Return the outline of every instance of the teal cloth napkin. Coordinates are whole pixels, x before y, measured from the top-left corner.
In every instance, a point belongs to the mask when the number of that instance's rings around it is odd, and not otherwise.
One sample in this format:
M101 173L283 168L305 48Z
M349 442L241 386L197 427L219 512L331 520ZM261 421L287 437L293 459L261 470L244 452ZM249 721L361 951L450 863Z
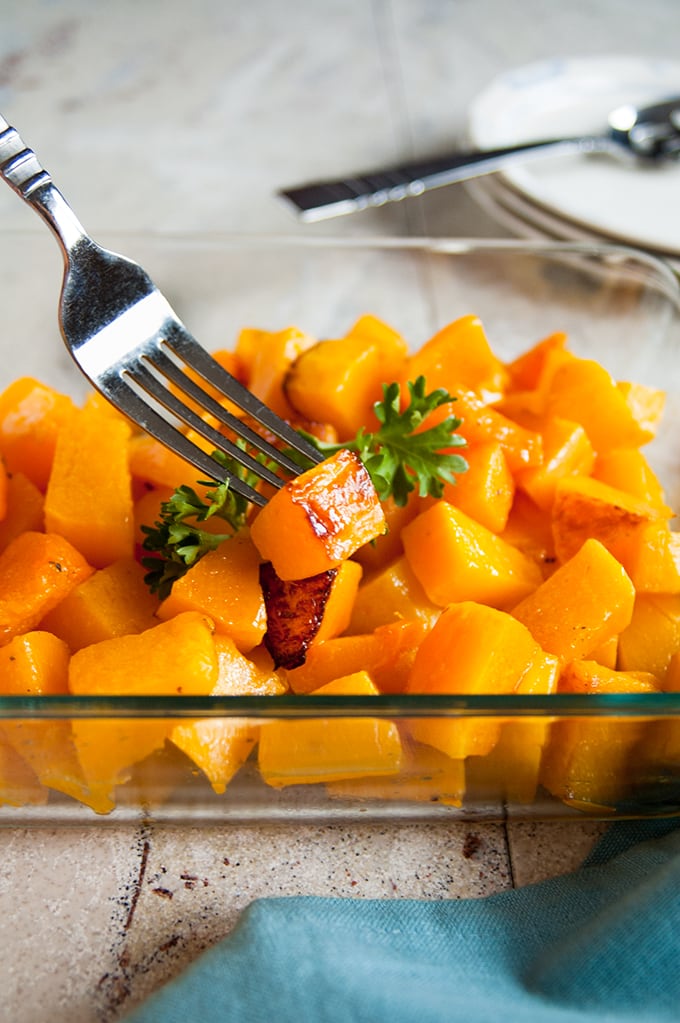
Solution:
M257 900L244 912L234 932L127 1017L128 1023L272 1023L501 1023L599 1023L628 1020L662 1022L680 1019L680 820L641 823L624 822L613 825L580 869L569 875L479 899L436 901L288 897Z

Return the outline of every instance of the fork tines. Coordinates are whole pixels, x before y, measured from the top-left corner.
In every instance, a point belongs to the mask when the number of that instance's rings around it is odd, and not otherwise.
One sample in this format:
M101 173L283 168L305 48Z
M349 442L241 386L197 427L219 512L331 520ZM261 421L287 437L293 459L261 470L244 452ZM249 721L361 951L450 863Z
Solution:
M322 461L323 455L231 375L177 324L173 323L157 338L145 344L138 358L127 360L114 388L116 395L107 394L118 406L162 443L166 444L212 479L229 482L231 488L252 503L265 505L267 498L247 482L234 474L185 435L178 424L187 427L208 442L214 450L225 453L260 480L276 488L281 487L286 480L274 470L283 470L288 476L299 474L304 467L250 424L260 426L272 437L313 464ZM248 421L230 412L213 395L216 391L248 416ZM197 374L210 390L201 385L190 373ZM207 422L203 415L211 416L216 423ZM120 386L122 380L127 385L123 394ZM188 398L195 407L190 406L183 398Z

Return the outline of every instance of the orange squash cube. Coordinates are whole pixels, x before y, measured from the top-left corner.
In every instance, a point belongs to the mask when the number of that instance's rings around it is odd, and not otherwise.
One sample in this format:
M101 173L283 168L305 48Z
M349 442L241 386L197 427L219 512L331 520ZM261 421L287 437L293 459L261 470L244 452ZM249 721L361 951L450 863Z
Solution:
M508 391L532 391L539 387L542 381L549 357L556 352L560 353L564 351L568 336L562 332L555 332L542 339L506 365L508 380Z
M647 672L653 674L663 684L672 655L680 649L680 594L651 594L637 593L630 623L619 635L617 667L626 672Z
M425 421L423 429L430 428L450 416L458 417L462 422L455 432L466 440L469 447L494 442L500 444L511 472L515 473L524 468L538 466L543 463L543 450L541 434L534 430L526 428L482 400L475 392L451 385L447 388L456 401L442 405L433 411Z
M76 411L61 427L58 433L53 464L45 499L45 526L48 531L57 533L69 540L95 568L102 567L121 558L133 556L134 532L132 486L127 457L127 446L130 430L124 420L91 406Z
M568 419L574 419L578 411L578 420L583 426L597 454L621 447L639 446L650 440L650 429L636 419L636 411L629 401L629 396L622 391L606 369L594 360L573 358L560 364L552 377L546 404L548 414Z
M136 434L129 439L127 446L129 471L137 487L141 484L167 488L171 491L184 484L192 484L196 479L198 471L193 465L147 434Z
M555 553L550 516L539 508L523 491L517 490L505 529L500 535L507 543L521 551L538 565L543 577L553 573L557 561Z
M637 448L618 448L597 456L592 472L594 478L618 490L628 493L657 508L661 514L670 516L672 512L666 504L664 492L660 482L643 453Z
M86 803L96 810L110 808L102 804L90 793L75 751L70 721L56 718L43 720L14 720L6 722L3 727L5 741L30 768L40 785L58 791ZM0 675L3 693L34 696L67 694L68 688L69 649L63 641L45 631L31 631L15 638L0 650Z
M25 531L42 531L44 527L44 496L37 486L22 472L15 472L8 476L6 484L6 512L0 523L0 551L4 550L12 540Z
M211 622L199 613L187 612L168 622L163 622L138 635L120 636L82 648L71 656L68 677L70 690L77 695L209 695L217 681L218 663ZM163 747L176 722L165 719L106 718L102 719L73 719L73 743L89 797L101 813L114 808L116 787L129 779L133 766Z
M69 690L77 695L95 694L110 695L209 695L217 681L218 665L213 637L214 627L212 621L198 612L186 611L139 634L119 636L82 648L71 656L69 667Z
M241 651L247 652L262 642L266 629L266 611L259 579L260 558L247 530L247 529L224 541L214 550L209 552L193 565L185 575L174 582L170 595L158 606L157 617L168 622L183 612L192 611L210 617L218 631L231 636Z
M525 469L519 472L516 477L517 486L526 492L539 508L548 511L552 506L558 481L563 477L575 475L588 476L593 468L595 458L591 443L583 427L578 423L565 419L550 417L542 428L544 460L541 466Z
M383 398L383 385L403 379L406 367L407 351L406 343L396 332L367 330L359 324L345 338L320 341L301 354L292 365L284 381L284 392L290 404L297 413L309 420L330 423L337 431L340 441L353 438L361 426L371 426L374 421L373 405Z
M34 630L15 637L6 645L0 649L0 693L5 694L25 695L62 694L68 693L68 664L70 655L67 645L60 639L45 630Z
M654 521L643 524L633 532L624 548L616 551L638 593L676 594L680 593L680 533L671 530L668 521Z
M285 673L287 681L294 693L309 693L338 678L366 670L381 693L404 692L417 649L428 630L428 624L418 620L400 620L378 627L371 633L338 636L310 647L304 664Z
M598 540L588 539L574 555L513 609L512 615L525 625L544 650L557 656L566 662L587 657L604 642L621 632L630 623L633 612L635 593L632 583L621 565Z
M618 381L617 386L628 406L636 423L643 433L644 437L643 444L655 438L665 405L666 396L664 391L644 385L638 382Z
M10 473L21 472L31 480L42 492L45 488L50 475L58 433L61 426L69 420L77 409L70 398L30 377L22 377L11 384L0 395L0 451Z
M501 446L497 441L466 448L465 457L468 467L466 471L457 476L455 484L445 483L442 497L494 533L501 533L506 525L515 494L515 481Z
M507 613L472 601L467 601L446 607L435 625L422 641L415 657L407 688L409 693L500 694L515 692L530 671L535 671L549 679L554 668L528 629ZM410 731L418 741L428 743L455 759L476 755L485 755L493 749L500 733L500 720L435 718L411 721Z
M234 776L246 761L256 745L259 735L260 725L250 720L224 717L185 722L175 726L170 734L171 741L189 757L206 776L215 792L221 794ZM273 673L260 669L240 651L230 637L215 635L215 645L218 661L218 679L211 696L235 695L248 696L279 695L285 691L284 683Z
M416 619L431 624L442 610L428 598L422 585L411 568L406 556L402 556L361 584L354 603L348 629L352 633L368 633L379 627L393 622Z
M363 566L367 574L383 570L392 562L403 555L403 545L401 539L401 531L424 507L424 499L420 498L416 491L411 491L404 505L397 505L392 496L382 501L382 505L386 526L386 531L369 543L358 549L352 557ZM468 474L461 474L461 478Z
M552 511L552 528L556 555L560 561L565 562L579 550L586 539L593 538L599 540L624 566L628 555L634 547L641 533L649 523L663 519L663 513L656 507L623 491L618 490L594 478L585 476L570 476L559 480L556 487Z
M251 525L251 536L263 560L271 562L278 576L285 580L301 579L335 568L362 546L385 531L385 517L370 477L359 457L345 448L284 485L257 514Z
M248 348L248 388L259 398L280 416L290 419L297 407L291 405L284 391L284 383L291 367L301 355L317 343L316 339L293 326L280 331L249 330L251 336L247 339L242 331L237 346L237 355Z
M348 677L337 679L314 692L319 698L319 718L292 721L280 720L266 723L261 728L258 756L259 769L264 782L277 788L291 785L338 781L342 779L396 774L401 767L402 747L397 725L391 722L373 718L323 718L323 695L376 695L378 691L367 672L359 672Z
M0 555L0 647L16 636L35 628L45 615L58 605L72 589L91 575L93 570L78 551L65 539L58 535L35 532L24 532L14 539Z
M158 601L149 591L144 581L144 571L134 559L123 559L95 572L71 591L58 606L43 618L40 626L66 641L72 653L85 646L118 636L142 632L158 623L155 617Z
M428 392L438 388L450 389L454 381L462 388L473 391L486 403L496 400L503 394L506 386L508 374L502 362L491 350L481 320L476 315L466 315L450 323L441 329L410 357L407 368L407 379L414 380L420 376L425 376Z
M635 779L639 777L640 744L647 734L649 725L643 721L601 718L593 720L572 718L552 723L540 773L541 783L555 796L578 808L613 810L619 802L634 794ZM607 669L593 661L576 661L565 667L560 682L561 691L588 693L646 693L658 691L652 676L643 676Z
M540 571L533 560L447 502L439 500L405 527L402 538L408 563L432 603L442 607L465 600L485 603L497 608L510 607L535 589L543 579Z

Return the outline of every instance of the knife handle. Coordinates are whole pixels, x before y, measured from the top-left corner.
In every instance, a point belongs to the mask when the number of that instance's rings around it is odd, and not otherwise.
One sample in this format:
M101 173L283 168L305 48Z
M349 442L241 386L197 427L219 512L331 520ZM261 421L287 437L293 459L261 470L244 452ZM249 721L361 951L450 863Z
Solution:
M281 190L278 194L293 206L300 219L311 222L326 219L418 195L428 190L495 171L511 160L540 155L550 152L597 151L611 148L611 140L594 136L585 136L580 138L544 140L490 150L457 152L429 159L403 163L390 168L337 180L318 181Z

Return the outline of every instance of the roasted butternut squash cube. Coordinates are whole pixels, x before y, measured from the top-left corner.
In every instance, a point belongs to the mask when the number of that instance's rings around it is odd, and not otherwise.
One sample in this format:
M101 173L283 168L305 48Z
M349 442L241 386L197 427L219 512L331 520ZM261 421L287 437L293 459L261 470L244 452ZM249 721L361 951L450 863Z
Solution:
M400 620L379 627L370 633L338 636L312 646L303 665L285 673L287 681L294 693L310 693L335 679L366 670L381 693L395 693L405 691L416 652L429 627L427 623L417 620Z
M29 767L41 786L58 791L85 803L97 811L110 809L110 805L90 793L74 747L71 722L56 718L43 720L18 719L6 722L3 727L5 741ZM34 696L51 695L65 695L68 691L69 650L64 642L51 634L41 630L35 630L16 637L0 651L0 675L3 693Z
M574 476L562 479L557 483L552 511L552 528L556 554L559 560L564 562L574 555L588 538L596 538L625 566L628 552L648 523L663 520L663 513L652 505L591 477Z
M259 769L265 783L278 788L290 785L338 781L342 779L396 774L401 767L402 745L396 724L376 718L340 718L323 716L323 695L376 695L378 691L367 672L359 672L348 677L337 679L314 692L319 698L319 718L304 720L279 720L266 723L261 728L258 756Z
M466 600L485 603L497 608L511 607L538 586L543 578L539 569L533 560L447 502L440 500L408 524L402 532L405 554L409 565L431 601L440 607Z
M213 638L214 626L211 620L199 612L186 611L139 634L119 636L82 648L71 656L69 667L69 690L77 695L95 694L112 695L208 695L216 683L218 671L217 658ZM177 659L181 650L181 662Z
M668 521L655 520L642 524L632 532L626 545L617 552L638 593L676 594L680 592L680 533L671 530Z
M386 524L386 531L369 543L358 549L353 556L363 567L366 574L373 574L384 569L403 554L403 545L401 539L401 530L424 508L423 501L415 490L409 494L405 504L398 506L391 495L381 502Z
M617 666L620 670L628 672L648 672L657 677L662 685L664 681L672 655L680 649L680 594L651 594L637 593L631 620L619 636Z
M664 390L651 387L638 382L618 381L617 386L624 398L636 422L643 433L645 443L653 439L656 435L665 405L666 397Z
M543 338L506 365L508 380L507 391L529 391L537 389L543 380L547 361L552 354L556 352L560 353L564 351L567 341L567 335L563 332L555 332Z
M448 389L455 400L436 409L425 420L424 429L435 425L450 416L457 417L462 421L456 432L471 446L494 442L500 444L511 472L515 473L524 468L539 466L543 463L543 447L541 435L537 431L527 428L486 403L474 392L450 384Z
M552 532L552 525L550 515L541 510L523 491L517 489L505 529L500 535L506 542L534 560L544 577L550 575L557 565Z
M630 494L648 504L659 509L660 513L669 517L673 514L666 504L664 492L661 483L641 449L631 447L614 449L597 456L592 472L592 476L613 488Z
M527 628L507 613L479 603L468 601L452 604L444 610L435 625L422 641L416 654L407 687L409 693L500 694L515 692L529 672L537 672L536 684L545 675L547 688L554 671L553 659L547 658ZM476 755L485 755L493 749L500 733L500 720L435 718L411 721L410 731L418 741L428 743L455 759Z
M8 476L6 486L6 512L0 523L0 551L4 550L8 544L23 532L44 530L44 495L28 477L20 472L15 472Z
M385 531L385 517L370 476L358 456L344 449L284 485L257 514L251 525L251 536L263 560L271 562L278 576L285 580L302 579L336 567L362 546Z
M259 724L249 719L224 717L183 722L175 726L170 734L171 741L189 757L206 776L215 792L221 794L255 748L259 734ZM286 687L277 675L259 668L238 649L230 637L215 635L215 645L218 661L218 680L210 695L214 696L235 695L244 696L281 695Z
M377 425L372 406L383 398L383 385L404 379L408 346L396 332L363 330L355 325L354 331L342 339L324 340L303 352L293 363L284 381L284 393L290 404L297 413L311 421L328 422L334 426L341 441L353 438L361 426Z
M167 488L171 492L181 485L190 484L196 479L197 471L195 467L166 446L147 434L141 433L130 437L127 446L129 471L137 489L142 485Z
M149 591L144 581L144 569L133 559L122 559L95 572L72 590L56 608L43 618L41 626L65 641L72 652L94 643L117 636L142 632L158 623L155 614L159 602Z
M546 411L552 415L573 420L578 412L578 420L583 426L597 454L621 447L639 446L649 441L652 435L647 424L638 421L635 405L618 385L604 366L594 360L573 358L559 364L552 377L546 403Z
M51 472L58 432L77 410L73 401L53 388L30 377L22 377L12 383L0 395L0 451L10 473L22 472L44 493Z
M362 583L355 599L348 630L352 633L368 633L381 626L402 620L419 620L432 624L442 609L430 600L405 556L401 556L389 565Z
M442 497L494 533L501 533L506 525L515 494L515 481L500 443L494 441L484 444L480 444L466 448L465 457L468 467L466 471L458 475L455 484L445 483Z
M242 330L237 343L237 355L241 352L244 358L247 350L248 372L248 386L251 391L280 416L291 419L298 410L296 406L292 406L284 392L284 383L291 368L302 354L318 343L316 339L293 326L280 331L249 330L249 337Z
M72 655L69 665L69 688L75 695L209 695L216 683L218 675L218 660L213 637L213 625L205 616L187 611L168 622L163 622L140 634L116 637L83 648ZM115 788L129 779L133 766L163 747L176 722L160 718L74 719L72 724L74 745L90 799L104 812L115 807Z
M52 468L45 498L45 526L48 531L58 533L70 541L94 567L102 567L124 557L132 557L134 553L134 533L132 483L127 457L127 445L131 431L124 420L109 415L92 406L75 411L59 429Z
M502 395L505 389L508 373L501 361L491 350L481 320L476 315L466 315L446 325L425 343L409 360L407 370L408 379L413 380L424 375L429 392L439 387L449 390L454 380L463 388L476 392L484 402L494 401Z
M57 606L76 586L90 576L93 569L69 541L55 534L36 532L24 532L14 539L0 555L0 646L6 644L15 636L35 628L47 613Z
M588 476L593 468L595 457L591 443L583 427L578 423L565 419L550 417L541 430L543 444L544 460L541 466L521 470L516 477L517 486L526 492L539 508L548 511L552 506L558 481L564 477L573 475Z
M170 595L162 601L156 613L161 620L170 621L180 613L188 611L198 612L212 619L217 630L232 637L240 650L247 652L262 642L266 629L266 611L259 579L260 558L247 530L247 529L224 541L214 550L206 554L190 568L188 572L174 583Z
M587 657L603 643L626 628L632 618L635 595L634 587L622 566L598 540L591 539L586 541L573 557L557 570L512 610L513 616L525 625L544 650L557 656L566 662Z
M552 794L577 808L598 808L611 811L621 802L634 795L635 782L640 776L639 745L647 734L648 722L632 719L580 719L576 717L553 722L540 771L540 781ZM560 680L560 690L584 693L622 693L643 694L658 691L653 677L611 670L591 661L575 661L566 667Z

